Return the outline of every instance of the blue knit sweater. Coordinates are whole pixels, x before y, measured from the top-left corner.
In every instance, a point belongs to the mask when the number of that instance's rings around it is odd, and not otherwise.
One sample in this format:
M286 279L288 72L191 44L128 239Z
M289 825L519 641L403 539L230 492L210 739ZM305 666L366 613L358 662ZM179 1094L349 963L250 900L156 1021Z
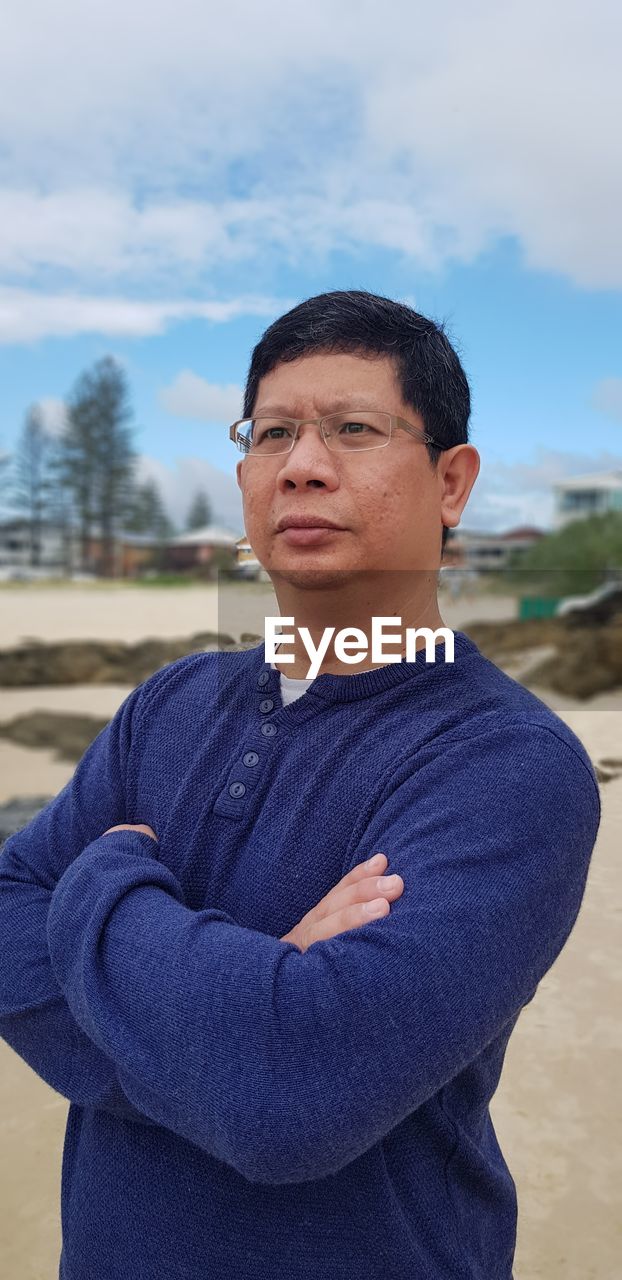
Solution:
M241 653L194 653L163 668L136 688L88 748L67 785L26 827L9 838L0 855L0 1034L70 1105L62 1158L62 1280L266 1280L511 1280L518 1212L515 1185L499 1147L488 1110L516 1018L563 947L579 911L601 815L593 764L579 740L541 701L490 663L465 634L455 632L455 662L401 662L348 676L320 675L300 699L282 706L278 672L265 662L263 645ZM352 867L381 850L406 886L389 915L300 951L281 939ZM121 822L150 824L159 839L131 831L102 833Z

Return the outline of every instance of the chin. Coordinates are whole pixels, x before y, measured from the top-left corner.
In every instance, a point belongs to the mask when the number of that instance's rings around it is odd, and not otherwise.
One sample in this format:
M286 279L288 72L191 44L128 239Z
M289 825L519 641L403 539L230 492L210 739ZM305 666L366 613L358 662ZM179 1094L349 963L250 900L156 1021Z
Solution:
M335 567L317 568L305 568L289 567L275 568L271 566L267 568L271 579L286 583L298 589L315 590L319 589L342 588L345 582L361 571L352 569Z

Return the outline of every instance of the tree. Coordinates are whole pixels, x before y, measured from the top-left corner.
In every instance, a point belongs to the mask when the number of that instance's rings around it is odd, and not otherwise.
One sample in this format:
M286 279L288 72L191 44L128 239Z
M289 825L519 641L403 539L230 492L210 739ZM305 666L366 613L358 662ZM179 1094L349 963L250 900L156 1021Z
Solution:
M515 556L507 572L511 579L520 583L532 582L542 585L551 596L588 593L612 576L622 575L622 512L612 512L586 518L575 519L560 529L547 535L526 551Z
M103 572L105 576L114 576L114 545L116 532L123 527L133 486L134 471L137 454L131 447L131 435L128 424L132 417L127 379L121 367L110 356L96 363L92 384L97 413L97 438L103 452L100 456L96 502L103 548Z
M54 485L51 463L53 441L51 436L44 426L40 408L37 404L32 404L27 410L23 426L14 457L14 477L10 504L28 520L30 537L30 564L38 567L41 563L42 525L48 515Z
M111 356L98 360L93 367L80 375L67 401L67 423L60 442L58 457L58 477L72 492L80 526L82 568L89 569L88 549L94 523L98 524L102 542L101 572L105 576L114 576L114 549L117 532L124 523L134 486L134 471L137 454L131 446L129 423L132 416L127 379L121 367Z
M5 451L0 451L0 497L5 497L7 491L7 487L4 476L5 469L9 468L12 460L13 455Z
M157 541L157 546L152 561L156 568L164 568L166 563L165 545L175 534L176 530L166 511L160 491L155 481L149 480L137 486L130 500L130 511L124 527L127 532L153 534Z
M209 525L212 521L212 514L210 502L208 497L204 490L200 490L195 492L187 517L186 524L187 531L203 528Z
M136 487L130 499L129 506L129 512L124 524L125 530L129 532L151 534L161 539L166 539L175 535L175 528L166 511L160 490L155 481L149 480Z

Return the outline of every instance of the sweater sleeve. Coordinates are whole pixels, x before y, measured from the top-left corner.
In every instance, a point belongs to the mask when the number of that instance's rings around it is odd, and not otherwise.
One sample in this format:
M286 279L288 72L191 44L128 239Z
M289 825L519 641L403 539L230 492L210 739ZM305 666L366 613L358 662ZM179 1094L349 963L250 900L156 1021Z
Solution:
M52 969L47 942L47 916L55 884L66 868L97 834L118 823L142 820L127 813L124 784L132 736L133 717L145 692L152 694L171 671L171 664L135 688L109 722L88 747L68 784L21 830L8 837L0 851L0 1036L54 1089L75 1105L99 1107L148 1126L155 1123L129 1103L119 1082L115 1063L95 1044L75 1020Z
M591 765L547 727L524 722L495 727L465 740L445 742L406 762L378 798L371 821L359 836L352 866L380 848L405 881L404 891L387 916L312 945L305 953L264 933L238 926L217 909L188 910L173 872L157 861L157 847L143 832L118 832L95 839L59 879L48 915L48 935L53 967L79 1025L115 1063L128 1098L155 1120L230 1165L252 1182L287 1183L323 1178L356 1159L466 1067L515 1018L561 950L578 915L600 819L600 798Z

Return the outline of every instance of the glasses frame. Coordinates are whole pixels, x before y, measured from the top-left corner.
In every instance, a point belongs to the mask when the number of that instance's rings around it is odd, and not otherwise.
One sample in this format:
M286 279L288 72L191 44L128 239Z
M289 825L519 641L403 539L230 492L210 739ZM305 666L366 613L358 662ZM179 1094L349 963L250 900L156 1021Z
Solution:
M319 426L322 439L327 448L332 452L339 453L343 451L331 450L323 424L330 418L341 416L345 413L354 415L381 411L390 421L390 430L388 439L382 444L353 449L352 453L377 450L389 445L395 431L400 427L421 443L430 443L443 452L451 446L440 443L420 428L396 415L383 411L353 408L352 410L342 410L316 418L291 419L275 414L260 414L252 419L246 418L235 421L229 428L229 437L246 458L250 456L267 458L282 457L291 452L298 438L300 428L304 423ZM251 454L251 451L238 433L238 429L244 422L278 418L280 424L293 426L295 430L290 446L282 451L266 454Z

